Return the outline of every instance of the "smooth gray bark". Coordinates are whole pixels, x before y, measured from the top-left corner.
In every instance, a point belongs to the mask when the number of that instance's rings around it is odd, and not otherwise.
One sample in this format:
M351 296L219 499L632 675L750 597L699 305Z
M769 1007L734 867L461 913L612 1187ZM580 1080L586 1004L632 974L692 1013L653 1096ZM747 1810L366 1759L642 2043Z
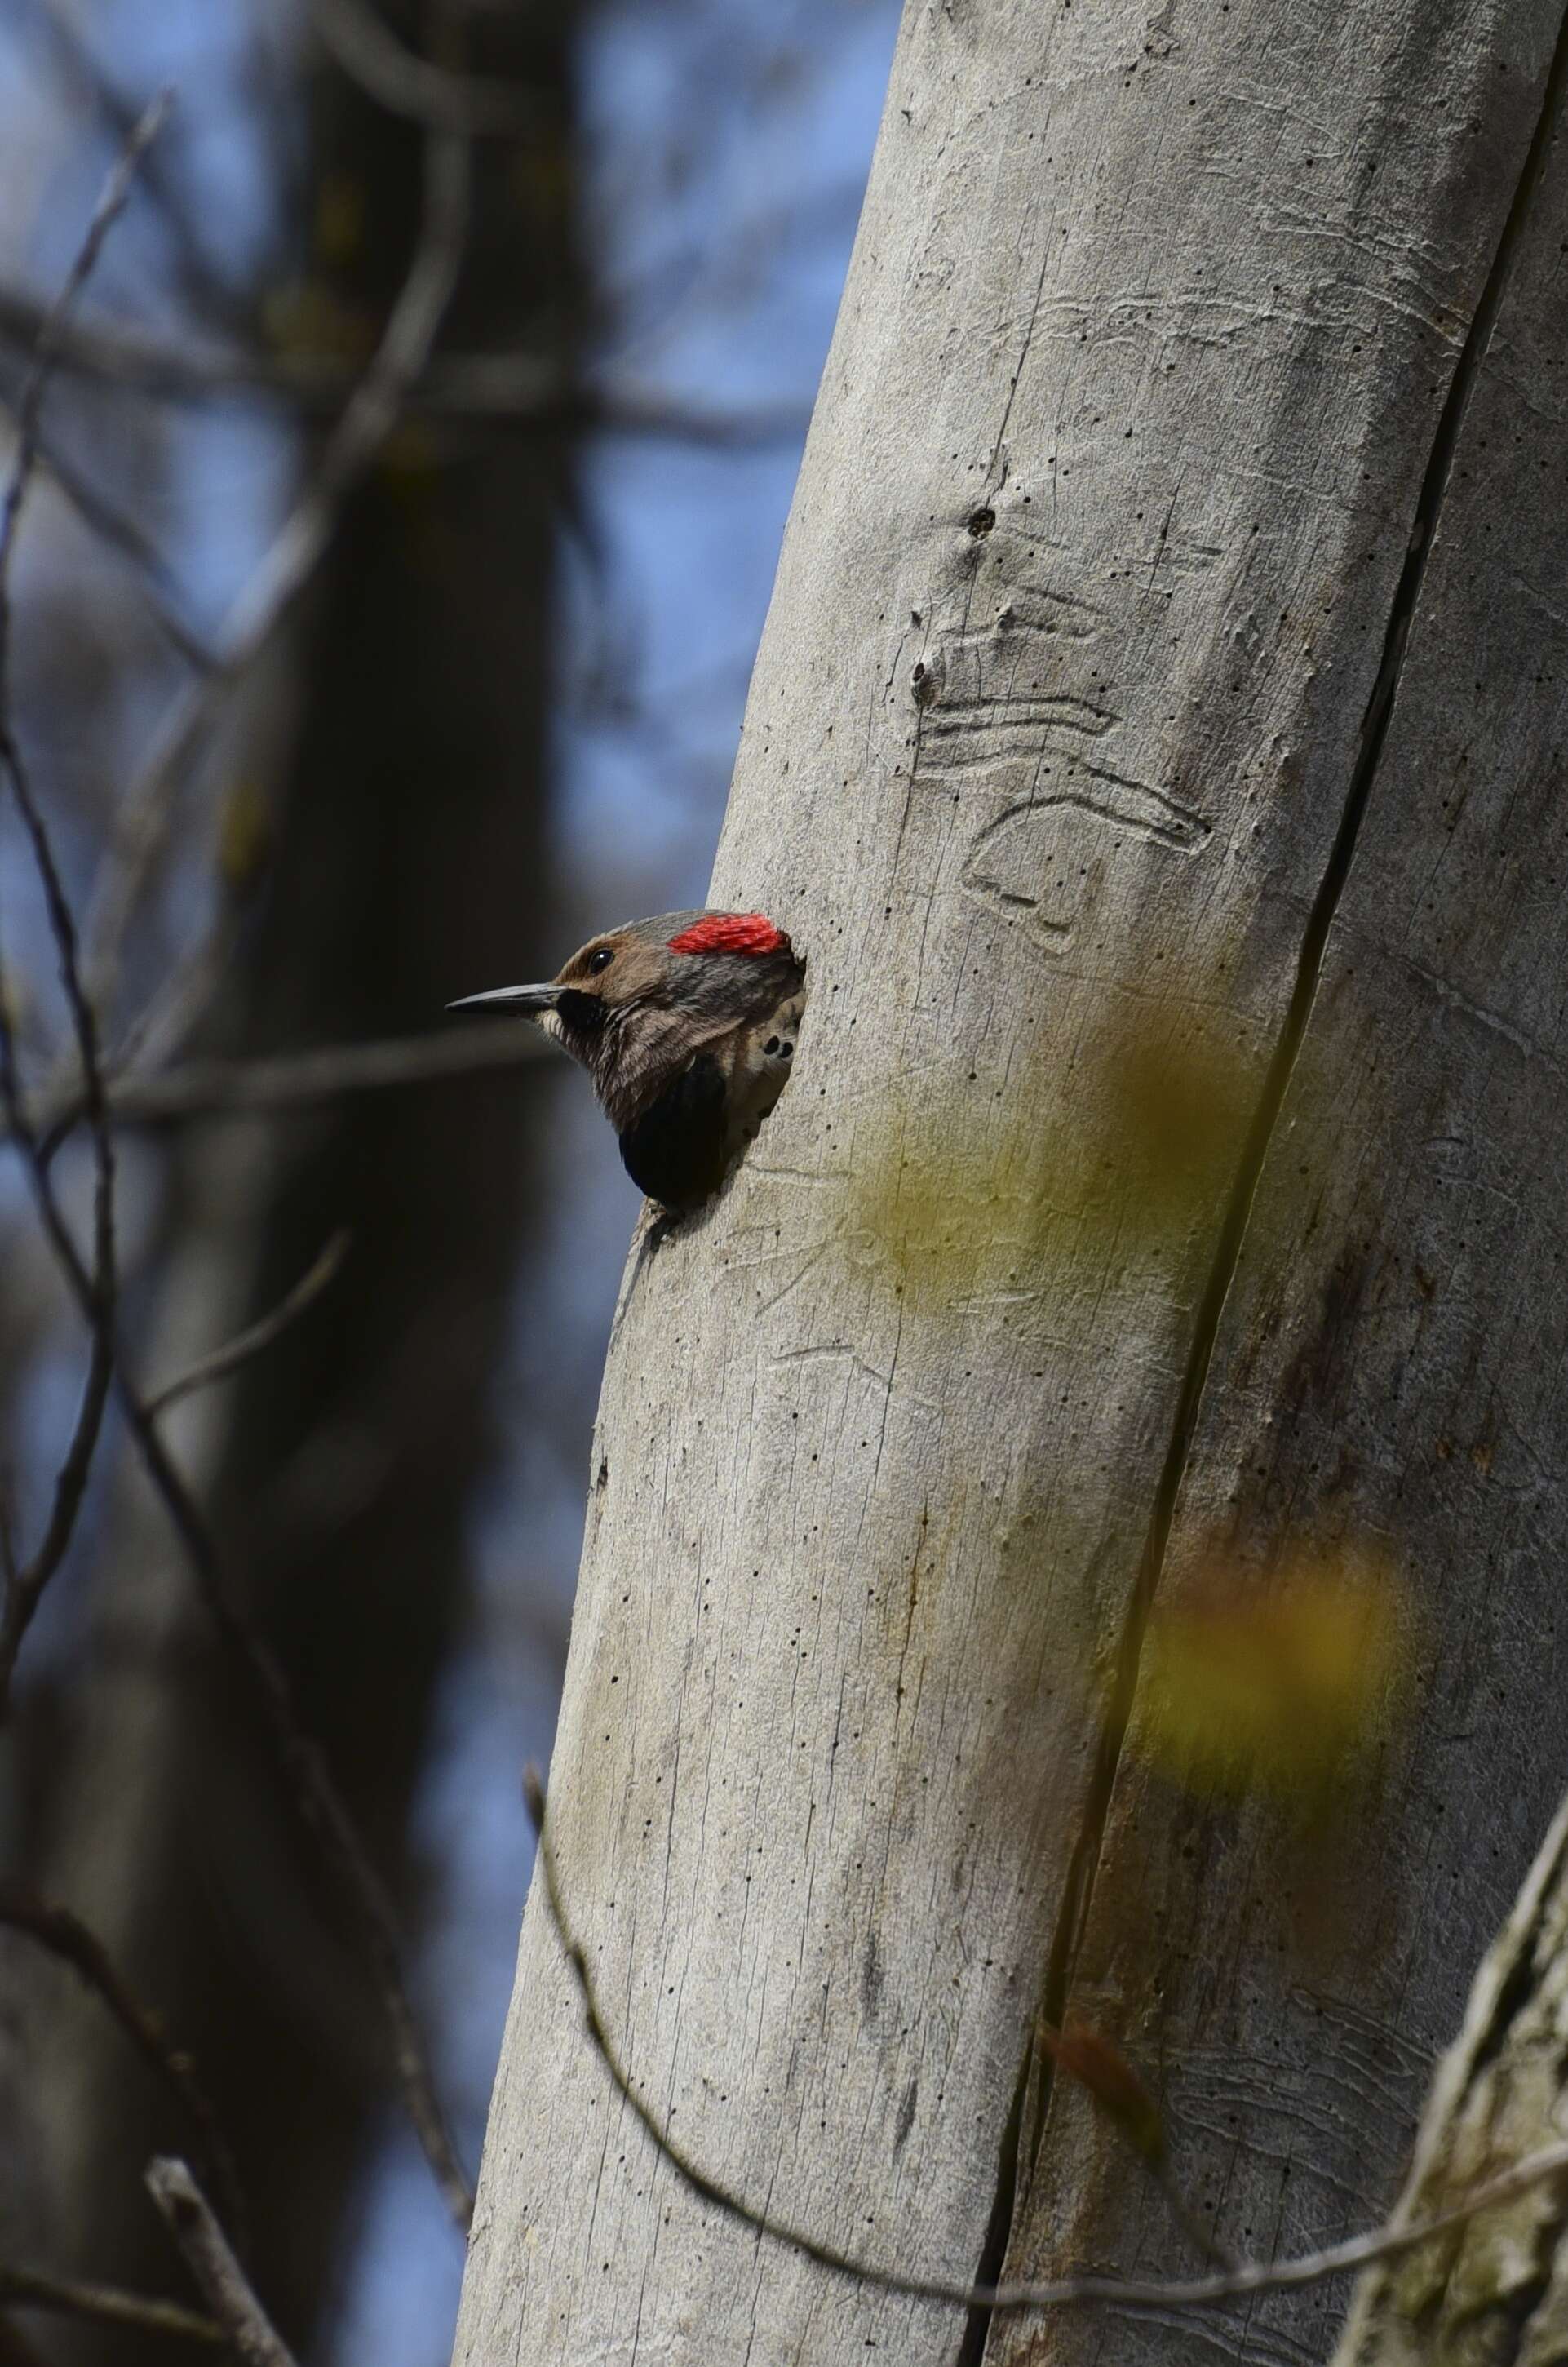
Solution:
M1423 2118L1412 2169L1395 2216L1411 2225L1450 2204L1475 2185L1561 2137L1568 2101L1563 2044L1568 2038L1568 1806L1559 1809L1517 1900L1477 1973L1459 2036L1442 2062ZM1568 2194L1559 2180L1537 2186L1505 2208L1485 2213L1452 2237L1369 2271L1360 2281L1333 2367L1513 2367L1561 2358L1568 2337Z
M643 1269L611 1349L552 1797L562 1885L632 2075L685 2146L762 2207L884 2261L961 2276L1084 2264L1190 2268L1192 2259L1105 2123L1040 2075L1033 2025L1075 2008L1120 2038L1168 2101L1179 2173L1238 2249L1297 2248L1379 2215L1409 2139L1430 2063L1561 1790L1568 1725L1555 1617L1566 1329L1560 1285L1562 602L1563 160L1543 134L1560 16L1541 0L1351 8L953 6L908 8L866 206L754 680L713 900L767 908L808 952L813 991L795 1082L729 1196ZM946 2361L1325 2355L1344 2296L1307 2293L1214 2327L1088 2317L991 2324L843 2285L697 2203L607 2089L536 1895L490 2128L457 2361ZM1278 1803L1207 1799L1140 1755L1147 1614L1224 1564L1263 1592L1304 1552L1391 1559L1411 1590L1406 1714L1381 1729L1355 1821L1315 1865ZM1179 1161L1127 1111L1138 1065L1213 1091Z

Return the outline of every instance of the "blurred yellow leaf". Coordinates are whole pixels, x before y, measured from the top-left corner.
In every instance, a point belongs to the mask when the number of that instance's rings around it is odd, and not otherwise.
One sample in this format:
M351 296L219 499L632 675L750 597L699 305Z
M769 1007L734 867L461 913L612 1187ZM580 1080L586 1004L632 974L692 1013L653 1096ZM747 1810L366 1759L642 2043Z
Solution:
M1151 1613L1140 1666L1140 1693L1131 1739L1145 1755L1184 1781L1238 1791L1260 1789L1284 1795L1311 1795L1349 1772L1382 1728L1399 1683L1408 1613L1404 1592L1385 1565L1371 1556L1318 1554L1304 1549L1267 1575L1235 1565L1216 1567Z
M1151 1030L1120 1032L1100 1045L1083 1151L1102 1172L1120 1175L1126 1195L1152 1226L1184 1217L1195 1195L1224 1194L1232 1180L1259 1082L1251 1064L1234 1045L1186 1033L1172 1037Z
M897 1286L919 1300L948 1304L976 1288L1026 1293L1073 1288L1075 1266L1085 1288L1099 1291L1109 1263L1128 1272L1153 1249L1213 1238L1235 1177L1258 1089L1257 1065L1244 1047L1162 1024L1158 1029L1111 1028L1060 1067L1037 1066L1011 1071L1004 1086L973 1073L953 1116L951 1094L890 1101L870 1155L856 1161L852 1222L875 1247Z

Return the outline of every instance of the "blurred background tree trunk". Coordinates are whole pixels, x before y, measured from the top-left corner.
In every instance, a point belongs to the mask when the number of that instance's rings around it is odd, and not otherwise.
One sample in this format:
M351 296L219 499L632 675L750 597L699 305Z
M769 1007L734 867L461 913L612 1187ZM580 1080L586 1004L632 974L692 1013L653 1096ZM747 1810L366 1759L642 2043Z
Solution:
M713 900L769 910L809 956L812 993L795 1082L730 1195L642 1269L611 1352L550 1802L562 1886L629 2077L688 2152L764 2209L883 2262L962 2280L1093 2265L1190 2269L1191 2250L1109 2125L1051 2075L1038 2028L1080 2014L1124 2045L1165 2097L1176 2175L1234 2248L1294 2250L1376 2219L1390 2199L1436 2048L1559 1795L1568 1750L1555 1505L1568 1444L1558 1188L1568 1116L1555 1045L1568 991L1554 855L1562 836L1561 410L1565 205L1559 11L1535 0L1461 13L1417 0L1378 12L1041 10L908 7L863 222L758 661ZM492 2115L457 2344L462 2367L606 2355L1016 2362L1100 2354L1102 2316L990 2322L846 2286L701 2204L652 2152L595 2058L536 1882ZM1227 2346L1278 2361L1325 2355L1333 2293L1273 2298ZM1206 2356L1213 2327L1119 2319L1119 2361Z
M285 1661L306 1731L319 1738L412 1930L422 1879L407 1817L444 1658L464 1610L468 1490L496 1448L488 1403L529 1195L515 1078L340 1099L296 1117L202 1124L180 1140L164 1197L152 1357L165 1376L276 1303L344 1227L353 1246L332 1291L265 1361L175 1417L178 1442L231 1547L245 1601ZM227 786L226 889L238 897L253 866L266 879L200 1049L255 1052L428 1030L452 994L528 967L548 907L541 874L556 533L572 460L559 435L402 427L348 509L321 578L249 695L250 719ZM42 1875L92 1921L181 2040L209 2067L251 2203L253 2270L280 2327L304 2340L333 2300L326 2282L373 2135L387 2063L381 2015L199 1613L162 1513L128 1469L103 1525L93 1657L68 1693ZM528 93L537 129L476 145L474 227L445 334L465 351L519 352L569 368L585 306L573 214L572 9L531 5L473 17L470 67ZM140 2182L149 2152L183 2141L93 2006L72 1997L46 2114L53 2138L54 2226L82 2273L168 2290L170 2259ZM333 332L360 354L392 300L418 231L422 137L331 74L310 112L308 343ZM163 2354L119 2331L105 2341L74 2330L72 2354L125 2361Z

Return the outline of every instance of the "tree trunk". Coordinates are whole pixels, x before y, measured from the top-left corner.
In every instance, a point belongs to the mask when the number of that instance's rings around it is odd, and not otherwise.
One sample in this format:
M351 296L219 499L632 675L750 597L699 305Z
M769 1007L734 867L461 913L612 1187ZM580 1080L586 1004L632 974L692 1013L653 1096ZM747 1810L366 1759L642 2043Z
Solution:
M1562 2042L1568 2016L1568 1805L1561 1806L1511 1913L1477 1973L1462 2026L1434 2082L1398 2217L1411 2225L1450 2206L1474 2187L1562 2137L1568 2095ZM1514 2367L1512 2363L1561 2357L1568 2332L1568 2197L1562 2180L1542 2183L1438 2243L1374 2266L1361 2279L1333 2367Z
M1192 2257L1108 2124L1042 2072L1035 2026L1080 2010L1118 2038L1166 2096L1177 2173L1236 2248L1295 2248L1378 2214L1465 1983L1562 1786L1568 1721L1554 1624L1555 1479L1568 1447L1557 1196L1565 1109L1552 1047L1568 991L1560 910L1562 271L1556 9L1528 0L1484 7L1055 9L909 7L856 251L781 562L712 892L786 923L811 960L798 1076L728 1197L645 1264L616 1334L605 1383L552 1800L562 1886L637 2090L703 2164L771 2212L885 2262L964 2278L1079 2263L1190 2269ZM1099 2352L1104 2320L996 2321L847 2287L697 2203L607 2090L535 1885L488 2145L457 2358L779 2360L1022 2361ZM1219 1575L1244 1623L1337 1566L1402 1572L1363 1591L1397 1623L1405 1716L1370 1702L1353 1819L1245 1790L1162 1766L1147 1653L1151 1613L1203 1607ZM1247 2339L1270 2358L1323 2355L1336 2302L1311 2292L1253 2312ZM1199 2355L1213 2334L1119 2322L1117 2360Z

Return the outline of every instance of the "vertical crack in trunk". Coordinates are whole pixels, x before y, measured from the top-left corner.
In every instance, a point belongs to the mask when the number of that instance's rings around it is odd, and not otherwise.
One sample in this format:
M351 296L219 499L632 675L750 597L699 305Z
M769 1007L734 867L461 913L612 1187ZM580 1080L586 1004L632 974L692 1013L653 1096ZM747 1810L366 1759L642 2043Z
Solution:
M1114 1683L1049 1953L1037 2022L1032 2026L1002 2146L998 2188L976 2274L979 2285L998 2282L1006 2263L1021 2173L1032 2169L1043 2138L1050 2091L1050 2066L1043 2065L1025 2147L1023 2120L1039 2023L1060 2024L1069 1992L1079 1938L1087 1922L1115 1778L1134 1701L1145 1632L1162 1570L1223 1313L1238 1266L1251 1211L1310 1018L1332 930L1382 756L1408 643L1471 396L1498 318L1568 85L1568 17L1561 21L1536 123L1510 206L1438 418L1414 515L1409 545L1392 606L1345 806L1303 934L1292 991L1233 1185L1200 1307L1141 1561L1117 1652ZM979 2307L971 2313L954 2367L980 2367L993 2314Z

